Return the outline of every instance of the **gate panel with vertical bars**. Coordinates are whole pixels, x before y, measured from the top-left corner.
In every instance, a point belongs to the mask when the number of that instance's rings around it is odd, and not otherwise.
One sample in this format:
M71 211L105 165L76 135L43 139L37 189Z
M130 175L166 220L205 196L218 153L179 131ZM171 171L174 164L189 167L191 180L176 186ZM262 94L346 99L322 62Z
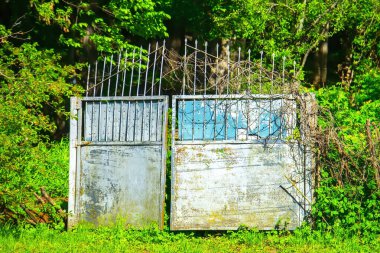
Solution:
M73 99L72 104L73 109L72 113L78 116L77 126L73 125L71 130L78 135L72 137L72 143L75 139L76 146L72 148L76 155L76 164L71 167L70 209L72 213L70 225L74 225L77 221L85 221L97 224L111 224L119 218L135 226L146 226L153 222L163 226L166 148L165 144L168 101L167 96L157 96L153 97L112 97Z
M223 95L214 96L196 95L174 96L172 103L173 110L172 141L172 183L171 230L225 230L236 229L242 224L264 230L284 226L289 229L294 229L300 225L310 207L306 201L311 199L311 179L310 162L303 147L299 147L294 141L288 141L296 127L296 101L292 95Z

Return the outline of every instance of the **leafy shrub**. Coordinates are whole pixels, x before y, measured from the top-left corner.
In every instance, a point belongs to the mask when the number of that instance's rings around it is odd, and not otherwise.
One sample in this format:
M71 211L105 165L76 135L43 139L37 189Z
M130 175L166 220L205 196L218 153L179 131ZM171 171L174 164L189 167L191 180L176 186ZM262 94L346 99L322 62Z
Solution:
M53 145L49 144L49 136L55 131L56 127L54 120L55 115L67 115L64 110L67 97L77 92L74 87L66 81L75 75L76 69L72 66L63 66L59 65L60 57L51 50L39 50L37 45L25 43L18 47L5 42L0 49L0 94L2 98L0 103L0 222L11 220L22 222L29 218L25 210L33 209L36 199L33 195L43 185L52 197L67 196L67 170L68 158L66 141Z
M316 93L321 109L321 115L319 119L320 137L318 143L320 154L318 158L320 174L319 186L316 190L316 202L313 208L316 229L325 230L335 230L342 227L347 234L372 235L380 233L380 196L379 179L376 175L379 171L378 155L380 151L380 140L378 135L380 119L379 91L375 84L380 81L378 74L373 73L369 75L363 75L357 79L363 81L362 88L348 92L342 87L332 87L321 89Z

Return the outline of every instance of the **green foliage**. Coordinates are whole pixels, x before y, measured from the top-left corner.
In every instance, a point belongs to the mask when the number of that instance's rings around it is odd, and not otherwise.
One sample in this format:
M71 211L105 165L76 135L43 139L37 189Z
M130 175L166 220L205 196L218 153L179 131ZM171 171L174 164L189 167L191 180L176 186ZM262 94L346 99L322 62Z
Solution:
M316 227L321 230L333 230L339 228L344 228L346 234L372 236L380 233L380 228L379 224L380 216L380 208L378 204L380 197L380 190L376 188L376 184L373 180L358 186L352 185L346 185L343 187L338 186L331 182L331 178L327 172L323 172L324 178L321 185L316 191L317 192L318 200L314 206L314 214L316 218Z
M99 1L95 4L90 1L69 1L71 2L50 0L51 1L31 0L32 7L37 12L39 19L47 25L54 25L59 27L62 31L59 36L60 42L70 47L79 48L93 46L100 52L114 52L131 46L127 40L132 36L138 36L144 39L167 36L166 28L163 22L171 17L160 9L164 2L152 0L145 1L133 0L119 0Z
M351 5L350 1L342 1L338 4L333 0L325 1L320 0L304 1L303 2L297 1L276 2L265 0L252 0L248 1L236 0L225 1L215 0L208 0L207 5L212 20L211 35L212 38L240 38L249 39L257 52L261 50L268 52L280 52L286 50L294 55L300 55L304 54L311 48L318 46L318 42L322 41L343 29L344 25L347 20ZM326 26L330 26L329 34L325 32Z
M321 173L321 179L320 186L316 191L317 200L313 207L313 214L315 218L315 227L321 230L335 230L343 227L346 234L361 235L374 235L380 233L380 210L378 204L380 200L380 190L376 182L375 173L376 168L372 162L375 158L368 150L368 136L366 123L368 119L375 126L380 126L379 107L379 92L376 83L378 83L378 73L373 71L357 78L362 84L362 88L348 92L344 87L331 87L318 90L317 96L322 113L319 119L319 125L322 130L321 138L325 144L319 148L324 155L320 157ZM377 147L379 153L379 141L375 136L370 136ZM377 131L375 127L371 131Z
M0 93L2 97L0 101L0 174L0 205L1 212L0 221L12 217L21 221L26 212L20 205L33 205L35 198L32 194L38 191L40 186L44 186L54 198L67 196L66 186L68 157L67 152L67 142L56 144L52 147L47 141L56 128L54 117L67 115L64 109L66 98L77 93L76 88L66 82L75 75L75 68L71 66L61 66L58 62L61 58L51 50L38 50L36 44L24 43L21 47L16 47L9 43L4 43L0 49ZM8 210L8 215L4 215L4 210Z

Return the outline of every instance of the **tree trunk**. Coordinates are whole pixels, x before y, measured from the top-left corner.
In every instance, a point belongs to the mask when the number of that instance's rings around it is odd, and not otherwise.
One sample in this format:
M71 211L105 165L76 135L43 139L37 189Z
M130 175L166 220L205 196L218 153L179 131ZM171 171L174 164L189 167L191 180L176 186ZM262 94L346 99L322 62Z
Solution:
M315 53L314 62L313 83L314 84L316 88L321 88L320 87L325 85L327 80L327 66L328 60L327 62L328 56L328 42L327 40L325 41L320 43L318 50Z
M320 88L322 85L322 87L326 84L327 80L328 56L328 41L327 36L329 29L329 24L327 24L325 29L322 35L326 38L325 41L320 42L318 49L315 53L314 62L313 84L314 84L316 88Z

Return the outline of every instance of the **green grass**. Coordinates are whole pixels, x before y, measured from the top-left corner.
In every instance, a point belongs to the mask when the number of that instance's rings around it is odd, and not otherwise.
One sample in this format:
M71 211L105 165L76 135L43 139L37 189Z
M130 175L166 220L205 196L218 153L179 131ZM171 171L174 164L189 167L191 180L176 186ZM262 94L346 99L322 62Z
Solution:
M69 232L64 232L43 227L25 229L5 228L0 229L0 252L7 252L122 252L309 252L380 252L380 238L376 236L369 240L357 237L346 238L342 235L334 235L330 233L312 232L308 229L299 230L294 233L286 232L274 232L268 233L246 230L234 232L225 232L209 234L204 233L184 233L163 231L153 228L143 230L125 229L121 226L111 227L104 227L95 229L85 228L78 228Z

